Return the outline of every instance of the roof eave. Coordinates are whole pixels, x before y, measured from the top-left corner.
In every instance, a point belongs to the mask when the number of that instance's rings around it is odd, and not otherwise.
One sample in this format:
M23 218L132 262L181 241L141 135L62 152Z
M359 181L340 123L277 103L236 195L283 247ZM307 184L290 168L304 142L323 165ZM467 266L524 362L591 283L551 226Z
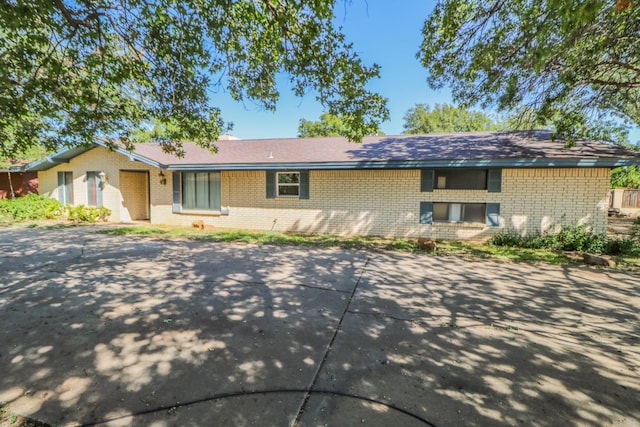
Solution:
M543 168L553 167L574 168L611 168L625 166L640 165L640 159L623 159L619 158L597 159L566 159L470 159L448 160L413 160L391 161L360 161L338 162L262 163L205 164L174 164L166 165L166 169L183 171L198 170L270 170L293 169L332 170L339 169L405 169L428 168Z
M65 148L40 160L35 161L23 167L21 170L34 171L44 171L52 168L60 164L67 163L75 157L99 146L106 148L109 148L106 143L98 139L91 146L69 147ZM166 169L166 165L160 163L135 153L129 151L123 148L118 147L113 151L125 156L131 161L137 161L159 168Z
M114 152L121 154L127 157L131 161L137 161L157 168L166 169L167 165L161 163L153 160L141 155L134 152L129 151L121 147L117 147ZM96 144L108 149L112 149L103 141L99 139L96 142Z

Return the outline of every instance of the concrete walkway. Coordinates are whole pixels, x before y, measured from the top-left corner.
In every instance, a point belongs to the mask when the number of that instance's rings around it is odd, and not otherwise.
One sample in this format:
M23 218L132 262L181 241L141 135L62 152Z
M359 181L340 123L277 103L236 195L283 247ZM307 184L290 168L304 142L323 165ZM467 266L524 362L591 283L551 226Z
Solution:
M0 230L0 399L16 413L57 425L162 426L349 426L358 425L389 426L640 425L640 275L610 270L471 261L445 257L323 249L157 240L97 234L94 227L46 230L7 228Z

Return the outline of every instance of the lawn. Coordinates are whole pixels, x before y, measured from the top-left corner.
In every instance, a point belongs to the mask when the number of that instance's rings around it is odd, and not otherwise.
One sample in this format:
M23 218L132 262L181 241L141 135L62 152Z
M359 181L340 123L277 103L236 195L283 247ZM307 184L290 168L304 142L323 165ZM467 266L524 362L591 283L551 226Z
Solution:
M438 241L436 251L425 251L420 249L416 239L399 238L393 239L377 237L344 237L322 234L291 233L217 229L205 230L188 227L135 225L102 230L98 232L113 235L130 235L164 239L181 238L200 241L227 242L242 242L258 244L329 247L337 247L345 249L358 249L376 251L398 251L414 253L429 253L440 256L455 256L473 259L490 259L517 262L535 263L540 262L555 264L582 264L581 254L575 252L557 251L546 249L533 249L491 245L487 243L452 241ZM640 257L629 256L611 257L620 269L640 269Z

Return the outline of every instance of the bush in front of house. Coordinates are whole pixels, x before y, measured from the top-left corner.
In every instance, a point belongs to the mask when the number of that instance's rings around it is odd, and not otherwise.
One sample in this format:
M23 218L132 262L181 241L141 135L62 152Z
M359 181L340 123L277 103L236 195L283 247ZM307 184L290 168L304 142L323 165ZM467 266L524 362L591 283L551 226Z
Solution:
M0 200L0 217L10 220L20 221L33 220L54 219L63 217L64 211L63 206L59 201L33 193L30 193L23 197L12 199L4 199Z
M607 238L606 234L595 233L585 226L565 227L554 233L540 233L523 236L512 230L503 231L496 234L488 241L491 245L534 249L546 249L562 251L572 251L614 255L640 255L640 222L638 222L638 231L636 239L633 235L623 238Z
M74 206L70 206L66 206L68 219L76 223L94 223L98 221L106 221L111 214L111 210L105 207L100 207L100 208L89 206L80 205Z
M639 217L634 220L634 221L630 229L629 236L629 237L635 241L640 245L640 217Z

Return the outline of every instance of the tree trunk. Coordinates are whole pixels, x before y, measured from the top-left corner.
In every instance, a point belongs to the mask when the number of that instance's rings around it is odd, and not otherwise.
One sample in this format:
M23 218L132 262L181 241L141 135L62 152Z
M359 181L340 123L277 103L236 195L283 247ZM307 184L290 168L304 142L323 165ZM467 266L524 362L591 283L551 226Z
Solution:
M10 189L10 197L13 199L15 199L15 194L12 182L10 170L7 170L8 176L8 181Z

